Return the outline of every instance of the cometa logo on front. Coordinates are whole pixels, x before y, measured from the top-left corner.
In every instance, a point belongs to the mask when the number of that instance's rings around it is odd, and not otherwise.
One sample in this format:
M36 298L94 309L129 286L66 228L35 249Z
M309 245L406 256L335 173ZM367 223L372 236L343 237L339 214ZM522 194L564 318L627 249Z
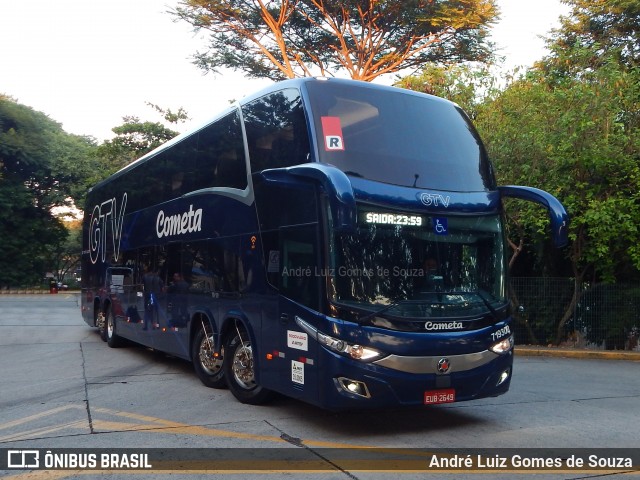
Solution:
M429 321L425 323L424 329L429 331L440 330L460 330L464 328L462 322L453 321L449 322L433 322Z
M202 209L193 210L193 205L190 205L189 210L181 214L167 216L162 209L158 213L156 223L156 232L158 238L181 235L189 233L201 231L202 217Z

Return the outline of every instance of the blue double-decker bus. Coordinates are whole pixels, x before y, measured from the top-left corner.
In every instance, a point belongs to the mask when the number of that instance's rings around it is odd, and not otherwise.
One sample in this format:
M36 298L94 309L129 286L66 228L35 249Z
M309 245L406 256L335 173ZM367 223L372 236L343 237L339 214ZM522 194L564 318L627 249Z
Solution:
M340 79L308 78L280 82L231 106L212 121L161 146L89 190L83 229L81 309L85 320L113 348L126 339L191 361L198 376L207 387L227 387L241 403L264 403L275 392L330 409L439 404L499 395L507 392L511 381L514 343L507 289L507 269L502 197L515 197L541 203L548 209L555 244L566 243L567 214L555 197L534 187L498 186L483 144L466 115L450 101L402 89Z

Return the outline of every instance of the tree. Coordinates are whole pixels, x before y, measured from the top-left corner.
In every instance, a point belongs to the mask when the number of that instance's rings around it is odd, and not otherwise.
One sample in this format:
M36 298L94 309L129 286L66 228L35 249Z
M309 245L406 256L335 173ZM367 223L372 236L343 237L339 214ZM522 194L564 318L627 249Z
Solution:
M63 131L60 125L45 115L19 103L5 95L0 100L0 240L3 250L0 260L0 287L27 285L39 282L48 268L46 250L66 235L65 227L52 213L53 207L68 206L73 200L81 197L81 187L89 172L96 169L92 152L95 146L89 138L70 135Z
M579 286L588 275L595 281L608 283L621 278L637 278L640 267L638 218L640 214L640 2L636 0L563 0L573 8L547 41L551 54L536 65L536 83L551 92L558 101L550 109L565 108L565 113L557 112L556 117L565 121L551 124L564 133L557 143L550 143L556 152L565 151L564 170L547 170L546 179L555 179L555 171L564 184L565 201L573 217L570 237L572 241L569 255L575 279L574 295L557 327L555 342L560 342L564 327L580 297Z
M494 90L481 75L480 83L463 67L427 67L421 76L403 80L403 85L444 96L459 103L471 112L494 163L500 184L526 184L540 187L556 195L566 206L571 217L570 246L565 252L574 282L574 292L563 313L548 330L548 341L560 342L565 334L565 324L572 316L580 298L583 281L610 282L620 278L638 278L640 269L640 119L640 69L631 62L633 49L623 38L606 38L603 34L595 41L589 42L593 32L566 31L570 27L594 27L582 17L564 19L565 30L557 31L549 43L553 54L536 64L536 68L512 78L502 91ZM547 274L559 274L558 257L548 246L548 221L542 208L526 202L508 200L505 205L508 216L508 238L512 253L509 264L514 267L519 254L527 248L537 260L538 271ZM629 7L618 23L636 24L640 15L631 20ZM604 6L603 2L584 2L575 0L572 4ZM615 21L603 18L594 20L614 25ZM612 35L619 30L600 28ZM611 5L632 4L613 1Z
M571 243L567 253L575 282L574 296L557 325L554 342L560 342L564 334L564 325L571 316L579 299L579 287L586 278L611 281L631 266L640 271L640 231L638 223L640 216L640 167L638 151L640 138L637 122L640 98L640 92L637 72L629 72L612 62L578 78L553 78L551 84L543 72L532 72L512 84L499 96L482 110L476 123L486 142L501 183L523 183L541 187L557 196L565 205L571 217L569 235ZM544 235L547 223L540 209L521 203L518 207L520 214L515 218L519 228L531 237Z
M80 263L82 247L82 226L81 221L75 220L76 221L65 222L64 227L65 231L56 237L54 242L47 246L45 255L47 262L57 281L63 284L67 276L77 268Z
M439 65L429 64L423 68L420 74L403 77L396 82L395 86L445 98L459 105L472 120L477 119L478 108L499 93L499 88L494 77L487 66L463 64L451 65Z
M548 43L552 53L546 60L546 67L553 67L561 70L579 72L585 68L597 68L604 63L613 60L628 67L640 67L640 0L561 0L572 8L569 15L561 18L561 26L553 31ZM582 58L577 61L565 62L568 52L580 53Z
M0 258L0 288L34 285L39 283L47 270L43 257L46 247L52 240L56 241L57 228L60 224L55 219L46 216L45 212L34 205L27 188L8 182L4 177L0 182L0 241L2 245L2 254ZM51 226L55 226L52 232Z
M243 71L250 77L278 80L315 74L332 75L343 69L354 79L371 81L381 75L419 67L428 62L458 62L464 60L485 60L491 57L491 50L486 38L489 25L498 17L494 0L353 0L338 2L327 0L231 0L224 1L183 0L172 13L175 17L192 25L194 30L208 30L210 40L208 50L195 54L196 64L205 71L217 71L221 66Z
M58 123L50 119L44 114L35 111L10 99L0 99L0 175L9 182L22 183L33 194L35 205L45 208L68 205L70 196L77 195L74 188L76 181L81 179L94 167L91 155L94 144L91 138L67 134Z
M582 281L609 282L622 278L637 278L640 267L640 129L640 71L638 67L640 4L637 0L565 0L573 9L547 42L552 54L536 64L535 68L511 79L502 92L479 98L473 82L460 82L448 72L433 67L407 83L457 101L470 110L495 165L499 183L529 184L550 191L563 201L571 216L569 248L565 251L574 281L574 292L563 313L548 330L548 341L560 342L565 334L565 324L571 318L580 299ZM538 271L558 274L558 262L543 261L543 257L558 260L544 240L547 236L547 218L541 208L525 202L510 200L505 204L508 217L508 239L513 251L509 265L514 266L519 254L527 247L538 260Z
M167 127L162 122L141 121L137 116L124 116L123 124L112 129L116 135L113 139L104 141L98 148L97 153L103 165L98 177L93 179L95 183L120 169L178 135L179 133ZM176 124L186 121L188 117L186 111L180 107L176 113L169 109L164 109L154 104L147 102L147 104L159 113L165 122L172 124Z

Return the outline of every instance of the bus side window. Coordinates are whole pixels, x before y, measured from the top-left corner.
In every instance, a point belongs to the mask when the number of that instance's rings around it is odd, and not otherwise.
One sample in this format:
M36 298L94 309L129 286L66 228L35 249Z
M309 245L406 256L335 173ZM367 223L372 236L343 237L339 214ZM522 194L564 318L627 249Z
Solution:
M252 172L258 172L265 169L286 167L306 163L310 152L309 139L302 102L298 91L294 89L286 89L260 98L244 106L243 113L247 135Z
M167 195L165 178L166 176L166 160L167 156L163 151L155 156L152 162L146 162L135 169L136 185L129 185L128 191L131 191L133 196L140 199L138 203L144 208L152 204L161 203Z
M169 198L177 198L190 191L195 190L194 185L197 181L198 175L196 163L197 159L198 145L198 140L199 134L196 133L188 137L179 143L174 147L174 154L167 159L167 173L166 177L169 183L168 194Z
M318 236L316 226L302 226L298 227L282 228L280 232L280 260L281 264L280 289L283 295L312 309L318 309L319 282L320 274L317 269L318 264L317 240Z
M247 188L247 176L242 135L238 111L235 111L208 126L199 134L197 163L198 171L202 173L201 178L197 179L198 188L223 187L242 189Z
M280 237L281 228L296 225L318 223L317 193L315 187L309 184L301 184L294 187L287 185L268 184L257 182L254 186L261 232L262 245L264 256L263 262L266 267L268 282L274 287L279 289L281 285L281 279L282 267L280 259L281 252ZM286 204L286 208L281 207Z
M185 245L183 252L184 259L182 268L186 275L190 276L191 291L195 293L214 294L229 294L238 293L242 288L244 281L242 270L242 264L237 249L234 249L231 239L224 241L207 241L190 243Z

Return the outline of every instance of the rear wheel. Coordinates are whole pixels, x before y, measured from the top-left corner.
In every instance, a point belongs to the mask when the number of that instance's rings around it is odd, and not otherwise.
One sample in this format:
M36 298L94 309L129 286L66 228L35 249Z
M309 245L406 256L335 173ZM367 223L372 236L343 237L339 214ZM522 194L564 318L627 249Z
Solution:
M97 315L95 322L96 326L98 327L98 331L101 339L106 342L107 340L106 317L106 313L102 311L100 311Z
M110 308L106 315L106 324L105 328L106 336L106 340L109 347L114 348L121 346L123 340L116 333L116 324L114 316Z
M226 385L223 366L224 362L224 347L221 351L218 356L214 356L214 339L213 334L208 332L204 325L198 331L192 344L191 353L191 357L195 372L203 384L212 388L224 388Z
M227 360L224 364L224 368L228 387L232 393L240 402L255 405L264 403L272 398L273 392L265 389L256 383L255 378L254 356L251 341L246 331L240 327L229 338L225 346Z

